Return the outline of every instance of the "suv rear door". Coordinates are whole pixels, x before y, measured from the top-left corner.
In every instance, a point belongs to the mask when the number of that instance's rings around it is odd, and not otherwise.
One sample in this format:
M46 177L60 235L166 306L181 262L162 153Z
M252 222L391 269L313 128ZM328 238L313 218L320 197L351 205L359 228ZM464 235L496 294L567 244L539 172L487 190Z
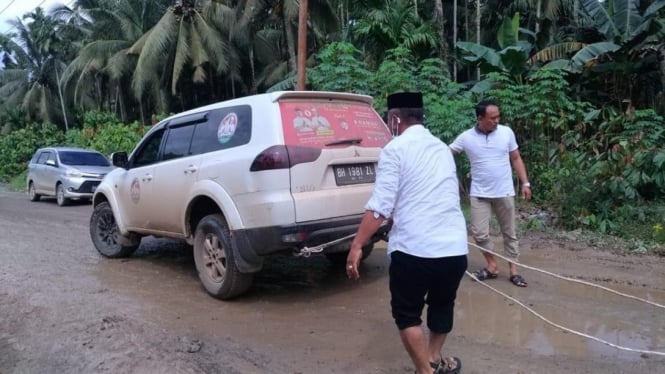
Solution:
M393 137L380 117L368 102L359 100L297 99L281 99L279 103L285 140L291 165L290 171L291 191L295 203L296 222L303 222L335 217L361 214L372 192L378 158L382 148Z

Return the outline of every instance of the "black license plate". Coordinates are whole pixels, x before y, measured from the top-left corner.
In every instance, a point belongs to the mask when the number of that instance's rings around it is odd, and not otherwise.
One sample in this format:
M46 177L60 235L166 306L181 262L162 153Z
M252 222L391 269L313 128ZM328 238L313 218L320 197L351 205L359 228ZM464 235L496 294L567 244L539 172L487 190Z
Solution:
M339 186L366 183L374 183L376 179L375 168L374 163L365 163L363 164L339 165L334 167L334 171L336 183Z

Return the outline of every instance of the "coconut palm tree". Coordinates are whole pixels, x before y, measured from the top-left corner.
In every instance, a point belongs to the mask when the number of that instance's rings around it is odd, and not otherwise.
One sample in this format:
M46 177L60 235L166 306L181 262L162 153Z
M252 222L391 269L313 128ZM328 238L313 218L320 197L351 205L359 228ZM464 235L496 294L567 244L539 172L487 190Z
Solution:
M66 7L55 9L53 14L67 21L66 25L79 33L86 42L82 47L76 58L71 62L63 74L63 86L67 95L75 104L83 109L95 109L116 112L123 121L127 121L140 115L142 119L146 118L142 100L131 95L131 78L136 67L137 57L128 54L129 48L141 38L149 29L155 25L167 7L169 0L77 0L72 8ZM132 102L139 101L139 113L132 113Z
M246 54L243 58L251 66L252 92L256 89L293 89L296 70L296 39L298 23L299 2L295 0L281 0L270 2L262 0L242 0L236 5L237 23L233 33L235 41ZM326 0L309 0L309 8L307 49L309 57L324 45L343 36L343 28L338 21L339 9L347 9L341 13L352 15L350 8L357 6L357 3Z
M422 19L416 14L413 2L405 0L386 0L382 7L369 9L359 21L353 32L356 44L362 46L375 66L382 59L387 51L400 46L405 47L417 56L425 57L430 55L439 46L439 38L435 29L428 21Z
M38 7L32 12L25 14L21 19L17 19L10 22L16 32L8 35L0 35L0 47L5 54L5 58L7 63L5 69L0 70L0 105L6 108L20 108L27 116L29 120L40 120L68 127L65 104L59 88L60 76L66 65L65 54L67 43L60 38L57 33L58 21L44 13L43 9Z
M165 112L171 109L172 98L177 99L179 108L183 109L208 101L216 101L228 96L223 85L218 84L220 78L224 83L229 76L237 75L239 68L238 53L229 42L228 29L220 31L218 22L210 18L210 15L228 14L233 11L221 1L199 0L178 0L168 7L157 24L132 45L127 53L139 57L132 79L132 90L137 97L149 97L160 111Z

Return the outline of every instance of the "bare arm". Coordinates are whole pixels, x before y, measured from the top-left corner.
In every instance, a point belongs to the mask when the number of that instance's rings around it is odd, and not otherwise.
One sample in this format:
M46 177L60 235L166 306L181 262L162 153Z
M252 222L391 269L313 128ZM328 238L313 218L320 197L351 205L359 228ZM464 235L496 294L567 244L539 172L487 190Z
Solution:
M531 190L528 178L526 169L518 149L514 150L509 153L511 163L513 168L516 172L520 181L522 196L525 200L531 200Z
M347 257L347 274L349 278L356 280L360 277L358 269L362 255L362 247L372 236L379 228L386 218L380 215L375 218L375 212L371 211L366 211L362 219L356 235L351 245L350 251Z

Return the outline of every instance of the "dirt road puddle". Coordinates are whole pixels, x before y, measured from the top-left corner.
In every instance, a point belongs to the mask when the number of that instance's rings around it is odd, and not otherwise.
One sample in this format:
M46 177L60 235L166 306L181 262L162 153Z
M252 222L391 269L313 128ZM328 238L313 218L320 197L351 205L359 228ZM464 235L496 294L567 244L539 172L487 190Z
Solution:
M599 289L563 281L548 277L539 279L533 276L528 288L520 289L513 286L505 279L492 280L489 284L522 302L551 322L618 345L635 349L665 352L665 310L637 301L627 299ZM564 331L547 323L516 303L472 281L468 281L458 294L456 330L467 336L472 336L484 343L513 347L517 350L527 349L542 355L564 354L581 357L621 356L627 359L640 360L640 353L622 351L608 345ZM613 289L662 304L665 299L665 291L644 291L638 288L613 285Z

